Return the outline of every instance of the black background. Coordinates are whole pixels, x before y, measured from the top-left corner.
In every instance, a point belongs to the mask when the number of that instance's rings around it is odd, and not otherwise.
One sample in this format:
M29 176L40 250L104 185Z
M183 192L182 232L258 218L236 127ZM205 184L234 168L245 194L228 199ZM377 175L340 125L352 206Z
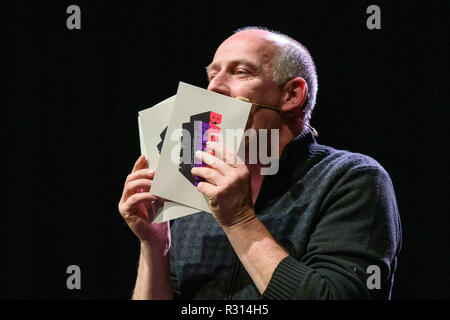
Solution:
M3 9L2 38L7 37L2 49L2 75L7 84L1 99L2 167L1 258L0 297L10 299L129 299L134 285L139 244L118 213L117 207L125 178L139 154L137 112L175 94L179 80L203 87L207 85L204 68L211 61L217 46L237 28L248 25L260 25L286 33L307 46L315 60L319 77L318 101L311 123L319 130L319 143L370 155L381 163L390 174L396 191L403 229L403 246L393 292L393 299L449 299L448 149L446 136L448 125L448 103L443 96L448 86L448 9L445 1L302 1L245 3L193 1L169 3L152 1L108 2L82 1L16 2ZM82 273L82 290L66 289L66 267L73 264L80 265ZM366 9L371 3L381 6L381 30L368 30ZM75 3L81 7L81 30L68 30L66 7Z

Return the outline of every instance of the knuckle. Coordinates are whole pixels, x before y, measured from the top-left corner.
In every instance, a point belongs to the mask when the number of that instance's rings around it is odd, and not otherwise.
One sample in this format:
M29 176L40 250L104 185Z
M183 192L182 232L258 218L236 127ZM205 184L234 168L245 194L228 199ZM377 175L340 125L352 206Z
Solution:
M229 182L232 183L238 180L239 178L239 177L238 173L234 170L232 170L229 175Z
M208 171L205 175L205 178L208 180L210 180L214 178L214 173L212 171Z
M124 188L127 192L128 191L132 190L135 183L132 182L134 181L129 181L125 184Z
M241 169L236 170L236 173L239 178L244 180L249 178L250 175L249 174L248 170L247 170L243 168Z
M130 174L128 174L126 178L125 183L126 184L131 180L133 175L132 174L131 172Z
M225 186L221 186L216 189L215 195L217 199L221 199L226 193L226 191L228 187L227 185L223 185Z
M124 204L120 205L119 206L119 211L121 215L122 216L126 216L128 214L129 208Z

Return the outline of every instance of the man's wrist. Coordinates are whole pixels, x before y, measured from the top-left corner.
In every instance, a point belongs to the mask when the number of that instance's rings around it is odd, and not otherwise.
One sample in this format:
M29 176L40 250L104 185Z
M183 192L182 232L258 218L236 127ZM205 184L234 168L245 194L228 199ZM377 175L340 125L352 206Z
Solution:
M221 225L225 232L229 231L233 231L239 229L246 229L256 222L260 222L259 221L256 216L256 214L253 208L249 208L238 214L240 218L234 219L233 223L225 224L221 224Z
M141 255L147 256L158 257L162 257L166 256L170 248L166 242L157 242L153 241L141 240L140 245L141 251Z

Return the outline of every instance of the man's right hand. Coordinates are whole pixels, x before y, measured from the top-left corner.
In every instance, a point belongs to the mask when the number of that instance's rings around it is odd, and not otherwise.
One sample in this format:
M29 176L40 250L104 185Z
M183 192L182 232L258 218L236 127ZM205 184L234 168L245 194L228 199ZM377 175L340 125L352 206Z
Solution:
M150 224L158 209L163 203L163 199L149 193L150 191L154 175L154 170L149 170L147 160L144 155L141 155L135 164L132 171L128 176L125 182L123 193L118 206L120 213L132 231L142 243L146 243L152 246L157 246L170 247L170 226L168 222Z

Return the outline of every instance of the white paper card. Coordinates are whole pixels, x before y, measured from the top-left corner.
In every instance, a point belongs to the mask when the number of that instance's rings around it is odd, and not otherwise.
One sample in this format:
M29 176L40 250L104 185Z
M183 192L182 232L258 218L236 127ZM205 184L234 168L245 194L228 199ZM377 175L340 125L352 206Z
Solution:
M176 96L173 96L152 107L139 112L138 121L139 132L141 153L145 155L149 163L149 168L157 169L160 155L160 150L162 146L163 138L162 134L168 125L173 108ZM198 212L200 210L195 209L169 201L166 201L156 214L152 223L160 223Z
M204 136L200 137L199 132L208 134L214 131L220 143L236 153L238 152L251 107L250 103L235 99L218 93L180 82L165 138L151 191L155 195L202 211L211 212L206 196L197 190L195 177L190 174L190 170L195 160L193 153L199 146L198 141L204 142ZM191 163L186 164L187 152L191 157ZM190 131L194 135L187 139L185 134ZM227 130L233 134L227 140ZM186 146L190 140L191 144ZM179 153L183 150L182 155Z
M152 107L139 112L138 122L139 124L141 151L147 158L149 163L149 168L156 169L158 165L161 150L157 148L162 145L163 140L161 136L165 129L168 125L173 108L176 96L171 97L166 99Z

